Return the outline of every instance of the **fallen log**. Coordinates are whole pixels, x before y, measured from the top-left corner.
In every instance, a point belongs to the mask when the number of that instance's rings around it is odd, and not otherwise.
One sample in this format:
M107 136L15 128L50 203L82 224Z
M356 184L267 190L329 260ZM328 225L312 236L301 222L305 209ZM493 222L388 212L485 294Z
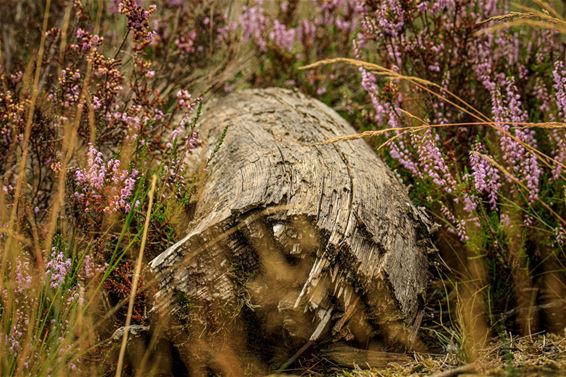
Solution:
M433 249L429 241L428 220L421 210L412 205L402 184L363 140L357 140L321 145L324 140L356 132L338 114L317 100L283 89L242 90L209 103L197 125L202 139L203 158L209 159L192 222L185 237L151 261L150 267L159 283L153 310L167 329L167 336L178 348L188 368L197 375L211 369L226 375L240 375L277 368L300 350L321 341L345 341L364 348L377 336L386 343L414 347L418 342L414 322L423 306L427 277L427 253ZM224 136L221 148L215 148Z

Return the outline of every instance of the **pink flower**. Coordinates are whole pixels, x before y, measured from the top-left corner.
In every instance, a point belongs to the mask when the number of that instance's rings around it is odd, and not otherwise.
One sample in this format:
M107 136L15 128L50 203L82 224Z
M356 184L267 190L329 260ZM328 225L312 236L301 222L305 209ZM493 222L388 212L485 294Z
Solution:
M384 33L394 36L398 36L405 24L405 13L399 1L400 0L382 0L376 14L378 23Z
M530 129L522 127L517 127L517 123L523 123L527 121L527 117L522 108L521 100L513 81L507 78L503 82L504 93L499 89L492 91L492 111L494 116L494 120L499 123L497 127L501 130L500 135L500 146L503 153L503 158L518 178L524 181L529 190L529 202L533 202L538 198L540 177L542 173L535 154L527 149L525 145L537 148L534 131ZM514 135L515 139L508 134Z
M63 284L65 278L70 270L71 266L71 258L65 258L64 252L60 251L58 252L56 247L52 247L52 252L50 258L46 265L46 272L50 280L50 285L53 289L57 289L59 287Z
M501 185L498 169L491 165L489 161L479 155L483 150L483 146L479 142L474 145L473 149L470 153L470 165L473 172L474 184L476 190L481 194L485 194L488 196L491 209L495 210L497 205L498 195Z
M566 70L562 61L559 60L554 63L553 77L556 103L558 108L559 114L563 119L566 123Z
M200 98L198 98L193 100L191 94L186 90L179 90L176 95L177 101L178 106L188 112L192 111L196 105L200 102Z
M267 29L267 19L261 6L263 2L255 0L255 5L251 7L245 6L239 21L243 29L243 35L244 41L253 40L262 52L267 51L267 42L265 38L265 34Z
M193 53L196 51L196 47L197 31L194 29L187 34L179 37L175 40L175 45L180 49L187 53Z
M77 190L74 194L75 199L84 207L85 212L115 212L122 211L126 213L130 211L131 207L129 201L133 193L138 174L137 170L133 170L130 174L127 170L121 169L120 161L116 159L111 159L105 162L102 155L93 145L89 145L87 157L87 166L83 169L78 168L75 172L75 183L77 186Z
M437 145L438 137L430 127L424 131L421 139L419 141L417 149L419 156L419 161L423 171L429 176L438 187L449 193L453 192L456 182L452 176L438 146Z
M295 39L296 29L289 29L283 24L277 20L275 20L273 26L273 30L269 34L270 39L274 42L277 47L288 52L292 52L293 47Z

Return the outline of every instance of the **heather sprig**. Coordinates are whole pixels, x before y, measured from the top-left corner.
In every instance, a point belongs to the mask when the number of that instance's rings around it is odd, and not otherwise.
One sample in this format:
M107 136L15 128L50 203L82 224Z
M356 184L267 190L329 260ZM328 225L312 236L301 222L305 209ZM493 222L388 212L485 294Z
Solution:
M503 82L505 92L496 88L492 93L492 111L494 119L497 122L500 129L506 133L500 133L500 147L503 154L503 158L513 172L521 179L525 181L529 191L529 201L533 201L538 198L539 188L539 183L541 172L537 159L533 152L526 149L525 144L536 148L536 141L533 129L528 129L516 127L517 123L523 123L527 121L526 115L522 109L522 105L520 97L512 80L507 79ZM515 138L509 136L510 132L514 134Z
M564 66L564 61L558 60L554 64L554 68L552 72L553 80L553 84L555 92L555 98L558 111L560 117L566 122L566 70Z
M377 61L374 73L357 63L361 76L361 87L367 94L367 103L371 105L371 119L378 128L396 127L397 134L384 142L394 165L398 166L404 180L412 185L412 198L428 207L445 225L444 229L457 235L462 245L456 246L452 240L442 253L454 254L453 246L468 260L463 278L477 283L475 295L481 306L485 306L480 291L486 286L490 294L498 294L497 276L491 274L485 265L500 263L511 271L511 284L518 312L525 313L532 309L532 300L547 299L534 293L527 299L525 289L544 290L537 281L541 273L556 274L555 270L540 272L533 267L541 258L556 266L564 266L563 250L556 241L556 236L566 220L563 192L564 128L527 127L527 123L564 120L564 46L558 33L552 29L498 27L495 16L508 10L508 2L470 0L462 2L446 1L397 2L391 1L367 2L362 11L360 32L353 54L359 60ZM536 316L520 315L515 321L523 334L538 325ZM435 127L419 133L402 131L403 127L415 124L454 124L454 127ZM475 358L478 354L463 343L462 348L469 358ZM481 345L488 337L486 333L471 341ZM497 303L489 303L490 310L506 310ZM476 326L460 318L462 328ZM540 17L551 17L545 8ZM479 313L473 320L482 321Z
M481 194L485 194L488 198L490 209L496 210L497 206L499 192L501 187L500 176L498 169L490 164L490 162L481 155L485 152L481 142L477 142L474 146L469 158L471 167L474 186L477 192Z
M452 176L437 144L439 140L439 136L434 133L432 129L427 129L419 138L417 141L418 145L418 153L419 161L423 171L431 178L435 185L448 193L452 193L456 185L456 182Z
M379 26L384 35L394 36L398 36L405 24L405 11L398 0L386 0L381 2L375 14Z
M126 169L122 169L120 160L114 159L104 160L102 153L97 150L93 145L89 145L87 155L87 163L85 167L76 169L74 177L74 182L76 186L76 190L73 195L76 200L82 207L86 213L92 212L105 213L114 213L120 211L126 213L131 210L131 206L130 201L135 187L138 171L134 169L130 172Z
M118 11L126 16L128 21L128 28L133 34L133 38L135 43L134 48L137 50L142 50L156 39L157 35L155 31L151 30L149 20L150 15L156 11L157 6L153 4L146 9L139 5L138 0L122 0L119 4Z
M71 265L71 259L66 257L63 251L57 250L57 247L53 247L48 261L46 265L46 272L49 279L51 288L56 289L60 287L63 283L66 277L70 271Z
M283 24L277 20L274 21L272 32L270 30L269 36L275 45L283 51L292 52L293 50L296 34L296 29L289 29Z
M240 23L243 29L243 36L244 40L252 40L258 47L260 51L265 52L267 49L267 41L266 36L268 28L268 19L262 6L262 0L255 0L254 5L245 7L240 18Z

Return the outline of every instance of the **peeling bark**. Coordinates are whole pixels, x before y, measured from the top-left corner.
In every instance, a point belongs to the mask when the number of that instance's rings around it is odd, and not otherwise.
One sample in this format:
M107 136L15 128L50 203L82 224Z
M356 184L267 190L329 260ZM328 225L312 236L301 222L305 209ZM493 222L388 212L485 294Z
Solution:
M198 124L208 160L225 126L229 129L221 147L208 163L193 222L189 226L186 236L151 262L150 267L159 282L154 311L168 317L181 327L172 326L171 336L175 344L185 344L201 334L237 334L248 338L234 347L250 346L255 340L241 329L258 333L258 345L269 339L284 339L274 342L274 348L288 349L291 354L307 342L316 342L325 339L353 341L363 346L377 335L408 346L415 337L410 328L422 307L427 281L427 254L432 248L428 236L428 221L421 211L411 204L404 187L364 141L358 140L322 145L317 144L330 138L355 133L354 129L332 110L317 100L284 89L264 89L237 92L208 104ZM261 359L285 361L288 356L276 351L268 352L264 343ZM257 360L243 359L242 352L233 348L234 356L241 364L257 365ZM224 357L229 359L230 350L223 349Z

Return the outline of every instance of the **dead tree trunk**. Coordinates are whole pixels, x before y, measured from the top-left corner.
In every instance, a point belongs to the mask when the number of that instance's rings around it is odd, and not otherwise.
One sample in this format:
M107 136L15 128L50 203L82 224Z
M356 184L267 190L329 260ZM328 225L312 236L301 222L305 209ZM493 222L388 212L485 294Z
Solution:
M171 338L185 356L188 367L194 371L212 368L227 374L241 375L248 369L261 369L265 363L282 363L302 346L325 340L354 342L363 347L378 335L388 343L409 344L415 340L411 328L418 320L427 282L428 222L421 212L411 204L404 187L364 141L357 140L324 145L316 144L331 138L356 132L340 116L319 101L284 89L242 90L210 103L204 112L198 126L209 161L196 209L194 222L189 225L186 236L151 262L150 266L159 282L154 311L174 321L167 326ZM226 126L228 131L222 145L212 157L212 152Z

